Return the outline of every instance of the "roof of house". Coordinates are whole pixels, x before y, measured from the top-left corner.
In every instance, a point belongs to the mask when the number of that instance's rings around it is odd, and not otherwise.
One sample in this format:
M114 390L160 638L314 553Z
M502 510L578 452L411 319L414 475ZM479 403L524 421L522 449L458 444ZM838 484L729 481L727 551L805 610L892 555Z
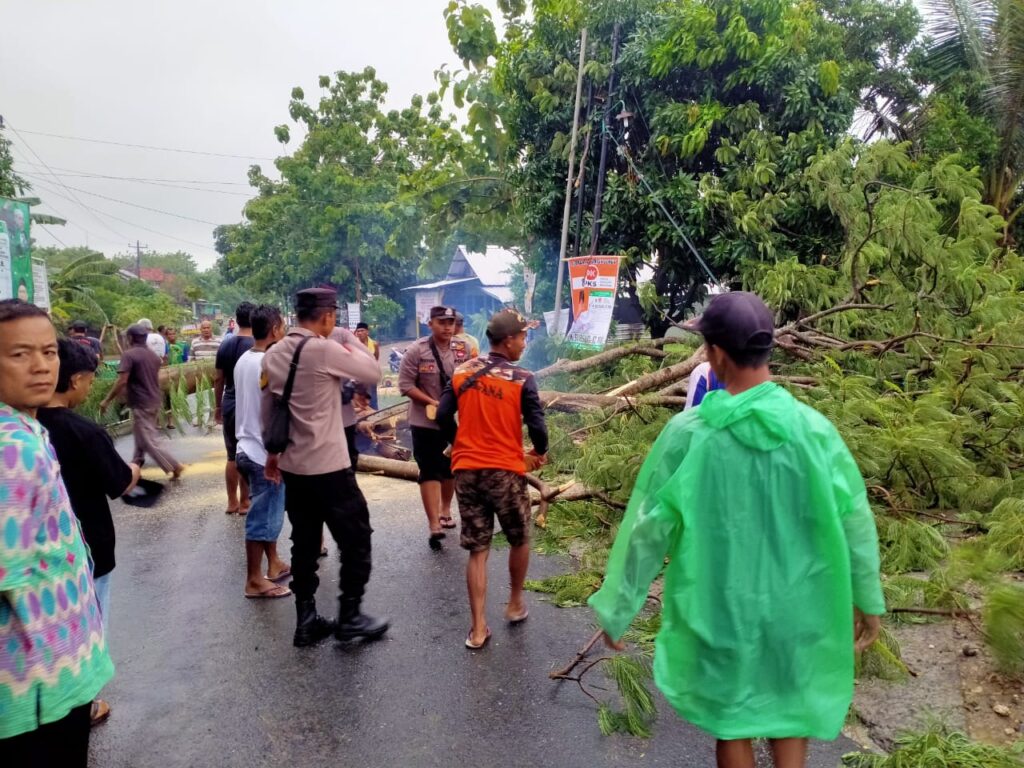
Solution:
M484 253L470 252L466 246L461 245L456 248L445 279L425 284L410 286L402 290L430 290L479 279L483 291L504 304L512 301L512 292L510 287L513 267L521 260L516 252L496 246L487 246Z
M150 282L160 283L165 281L167 276L165 272L162 268L150 267L144 267L139 270L139 277L143 280Z

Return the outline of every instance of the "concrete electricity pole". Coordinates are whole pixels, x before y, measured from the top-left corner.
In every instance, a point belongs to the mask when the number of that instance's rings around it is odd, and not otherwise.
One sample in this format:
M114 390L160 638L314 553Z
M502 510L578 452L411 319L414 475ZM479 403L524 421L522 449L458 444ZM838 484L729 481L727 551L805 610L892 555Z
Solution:
M128 244L129 248L134 248L136 251L136 276L141 279L141 254L142 250L149 250L149 245L141 245L138 239L134 245L130 243Z

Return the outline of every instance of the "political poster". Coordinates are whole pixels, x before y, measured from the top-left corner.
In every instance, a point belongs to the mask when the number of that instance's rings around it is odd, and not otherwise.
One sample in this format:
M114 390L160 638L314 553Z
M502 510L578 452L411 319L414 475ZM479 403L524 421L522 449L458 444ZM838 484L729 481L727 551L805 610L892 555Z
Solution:
M567 259L571 286L571 299L574 319L566 338L571 346L588 349L602 349L606 343L614 309L618 286L620 256L583 256Z
M7 230L6 223L0 218L0 300L10 299L14 297L13 288L13 278L10 247L10 239Z
M430 309L441 304L442 294L442 289L425 289L416 291L415 297L416 313L418 320L423 324L428 324Z
M18 298L30 302L34 301L34 286L31 250L29 204L5 198L0 198L0 263L0 281L0 298Z
M349 302L347 305L347 309L348 329L354 331L358 323L361 322L361 304Z
M51 304L49 292L47 268L45 261L34 257L31 261L31 266L34 290L33 303L49 312L51 308Z

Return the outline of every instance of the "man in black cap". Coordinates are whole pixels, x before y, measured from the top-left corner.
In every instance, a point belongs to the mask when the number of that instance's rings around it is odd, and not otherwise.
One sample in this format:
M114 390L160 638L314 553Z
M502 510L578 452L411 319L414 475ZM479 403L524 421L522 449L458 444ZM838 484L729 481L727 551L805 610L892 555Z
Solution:
M531 373L515 365L526 349L526 331L532 325L513 308L495 313L486 329L491 353L460 364L442 397L438 419L447 441L453 444L452 459L461 520L461 546L471 552L467 568L467 583L473 624L464 645L474 651L486 645L491 633L486 621L487 563L496 516L509 542L510 597L504 616L512 624L522 623L529 614L522 592L529 561L529 535L531 504L525 474L546 462L548 435L536 381ZM530 453L524 453L523 438L524 423L534 446Z
M81 320L75 320L69 327L69 331L68 335L70 339L88 348L97 356L98 360L102 361L102 349L99 340L88 335L88 324Z
M162 361L147 347L148 328L135 324L126 329L130 346L121 355L117 381L99 406L102 414L123 391L127 394L127 403L132 412L134 439L135 443L133 463L142 465L147 453L161 469L177 481L185 467L172 455L162 447L157 422L158 413L162 405L163 395L159 380L159 373Z
M603 587L589 599L610 646L621 650L620 638L646 600L651 582L665 570L664 615L654 657L655 681L679 714L717 738L717 764L723 768L754 766L753 738L769 738L777 767L804 766L808 738L834 739L845 721L853 692L855 651L862 651L877 638L884 606L875 523L860 470L837 431L825 417L771 381L768 365L774 343L773 314L755 294L736 292L715 296L703 314L683 326L703 336L711 368L726 388L708 393L700 406L670 419L644 462L610 556Z
M429 327L432 334L415 341L404 353L399 372L398 384L400 392L410 400L408 421L412 432L414 458L419 466L419 482L421 497L429 525L429 546L440 551L445 529L455 528L450 512L455 490L450 458L446 455L447 443L436 421L437 409L443 392L454 372L455 360L452 344L456 315L454 308L436 305L430 311Z
M264 381L262 421L266 431L272 409L273 396L282 397L292 364L297 366L288 407L290 414L290 442L282 454L268 454L265 471L268 480L285 483L285 505L292 527L291 587L296 597L297 624L293 642L298 647L313 645L333 632L339 640L376 639L387 631L388 623L362 613L360 606L371 569L371 529L367 504L355 480L343 427L341 385L347 378L370 386L380 379L379 365L371 353L350 331L341 328L336 341L328 339L335 330L338 294L330 288L313 288L296 294L295 309L298 325L265 353L262 363ZM338 544L341 562L339 585L341 594L337 623L318 615L314 596L319 583L317 572L324 524Z

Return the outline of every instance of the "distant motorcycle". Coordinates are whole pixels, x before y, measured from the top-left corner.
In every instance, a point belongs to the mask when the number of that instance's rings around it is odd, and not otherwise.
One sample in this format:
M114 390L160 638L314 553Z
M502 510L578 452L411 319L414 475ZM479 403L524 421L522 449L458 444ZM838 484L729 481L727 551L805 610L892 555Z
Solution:
M399 352L398 350L393 348L390 352L389 357L389 366L392 373L398 373L400 368L401 363L403 356L403 352Z

